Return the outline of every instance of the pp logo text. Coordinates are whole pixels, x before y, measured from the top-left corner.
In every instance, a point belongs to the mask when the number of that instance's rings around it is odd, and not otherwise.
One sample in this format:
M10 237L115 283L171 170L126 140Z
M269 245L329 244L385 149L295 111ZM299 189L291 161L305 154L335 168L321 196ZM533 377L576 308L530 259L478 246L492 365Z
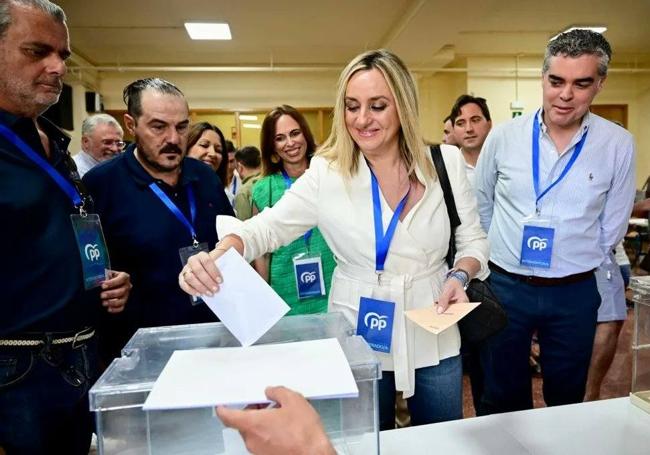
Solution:
M533 250L542 251L547 248L548 244L548 240L547 239L535 236L531 236L527 241L527 247Z
M382 329L386 328L387 324L387 316L382 316L377 313L373 312L368 312L364 319L364 324L371 330L375 329L380 332Z

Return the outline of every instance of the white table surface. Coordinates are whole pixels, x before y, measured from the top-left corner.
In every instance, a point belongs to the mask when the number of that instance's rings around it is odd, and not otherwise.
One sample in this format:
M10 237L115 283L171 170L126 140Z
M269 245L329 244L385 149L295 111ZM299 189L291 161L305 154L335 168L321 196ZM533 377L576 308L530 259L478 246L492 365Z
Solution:
M449 455L453 454L474 455L497 454L501 455L518 454L624 455L631 454L650 455L650 415L632 404L628 397L594 402L501 414L381 432L381 455L440 454Z

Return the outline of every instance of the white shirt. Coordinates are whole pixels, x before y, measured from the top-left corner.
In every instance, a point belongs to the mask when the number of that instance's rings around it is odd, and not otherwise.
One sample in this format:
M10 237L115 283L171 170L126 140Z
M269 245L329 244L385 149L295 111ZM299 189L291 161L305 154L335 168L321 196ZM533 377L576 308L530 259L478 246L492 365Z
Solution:
M418 178L426 185L424 195L397 226L386 261L380 286L375 273L375 245L370 171L364 159L359 158L359 171L347 182L323 157L313 157L307 171L294 183L277 204L243 223L235 233L241 236L245 245L244 258L249 261L289 243L314 226L318 226L337 261L329 297L329 311L340 311L356 326L361 296L393 301L395 305L391 354L377 353L384 370L395 371L396 389L403 391L406 397L414 394L414 369L436 365L442 360L459 354L460 338L456 325L436 336L408 322L403 314L405 310L430 306L439 297L447 268L445 261L450 233L449 220L439 183L427 183L420 169L416 170ZM487 265L488 243L480 226L475 197L466 177L460 154L443 153L462 225L456 230L457 250L456 259L467 256L476 258L481 264L480 279L488 275ZM384 230L394 213L381 196Z
M101 162L97 160L89 154L82 150L72 157L76 164L79 175L82 177L91 169Z
M510 272L529 276L560 277L595 269L602 264L625 233L635 194L635 147L632 135L614 123L590 113L586 114L579 129L563 153L558 154L539 113L539 118L532 114L519 117L495 127L487 137L478 160L476 171L476 190L482 227L487 230L491 247L490 260ZM560 175L574 152L574 147L588 131L582 152L566 176L540 200L541 217L554 220L555 231L551 265L550 269L534 268L520 265L524 218L535 213L535 194L532 175L532 135L533 121L540 122L540 154L539 161L540 189L544 189Z

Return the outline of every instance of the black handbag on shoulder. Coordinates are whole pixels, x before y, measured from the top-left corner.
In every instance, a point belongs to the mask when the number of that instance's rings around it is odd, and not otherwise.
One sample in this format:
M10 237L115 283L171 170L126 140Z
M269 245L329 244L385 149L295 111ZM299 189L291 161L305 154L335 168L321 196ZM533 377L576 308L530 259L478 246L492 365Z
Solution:
M479 306L458 322L462 345L478 344L503 329L507 324L507 315L489 285L485 282L478 279L472 279L469 284L466 293L471 302L482 302ZM442 190L450 221L451 231L448 253L446 259L448 266L452 268L456 251L455 234L456 229L461 223L456 207L452 189L439 145L435 145L430 148L432 157Z

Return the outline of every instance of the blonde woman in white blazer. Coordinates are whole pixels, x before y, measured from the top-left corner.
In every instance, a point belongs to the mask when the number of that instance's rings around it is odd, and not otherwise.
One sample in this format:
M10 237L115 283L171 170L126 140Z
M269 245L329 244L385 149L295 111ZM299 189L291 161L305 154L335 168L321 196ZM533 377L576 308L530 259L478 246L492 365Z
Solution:
M310 167L275 206L246 221L230 235L224 236L213 252L193 256L179 276L179 284L186 292L195 295L217 292L221 276L213 261L232 246L249 261L292 241L314 226L318 226L337 260L329 300L329 311L341 311L356 326L362 298L389 301L393 316L389 353L377 352L384 372L379 387L381 429L394 428L395 391L402 391L408 402L413 426L462 417L462 376L459 329L454 326L437 336L418 327L404 317L405 310L430 306L437 302L439 312L458 301L468 301L463 287L470 278L487 276L488 242L480 226L475 200L459 154L443 153L462 225L456 231L457 251L454 268L449 275L445 261L450 233L449 221L442 193L428 149L422 140L417 113L417 95L414 81L399 58L385 50L365 52L351 61L340 77L331 135L312 160ZM384 236L396 211L399 215L383 266L375 240ZM375 207L381 207L381 228L375 225ZM373 200L373 173L378 190ZM361 306L362 316L368 312L365 301Z

